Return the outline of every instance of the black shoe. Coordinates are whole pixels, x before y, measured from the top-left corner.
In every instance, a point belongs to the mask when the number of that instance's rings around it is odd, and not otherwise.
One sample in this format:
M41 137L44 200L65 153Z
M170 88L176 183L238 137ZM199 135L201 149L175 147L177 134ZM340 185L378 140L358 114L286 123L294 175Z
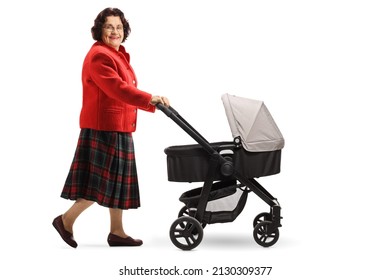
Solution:
M118 236L111 233L108 236L107 241L110 247L111 246L140 246L143 244L142 240L138 239L133 239L132 237L128 236L127 238L123 238Z

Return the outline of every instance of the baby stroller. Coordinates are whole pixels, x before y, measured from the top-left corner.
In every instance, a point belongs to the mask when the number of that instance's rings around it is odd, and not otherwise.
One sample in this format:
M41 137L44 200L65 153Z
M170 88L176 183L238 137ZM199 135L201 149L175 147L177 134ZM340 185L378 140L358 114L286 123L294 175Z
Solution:
M177 218L170 228L170 239L175 246L183 250L190 250L198 246L202 242L204 228L207 224L233 222L242 211L246 203L248 193L253 192L270 206L270 211L258 214L253 220L253 237L258 244L264 247L272 246L278 241L281 224L281 208L277 200L263 187L254 178L280 173L281 149L285 146L283 137L264 103L260 101L224 94L222 99L233 137L233 142L224 142L210 143L171 107L166 107L159 103L157 107L189 134L198 144L178 146L173 146L166 148L168 181L179 182L204 182L203 186L183 193L179 199L185 206L180 210Z

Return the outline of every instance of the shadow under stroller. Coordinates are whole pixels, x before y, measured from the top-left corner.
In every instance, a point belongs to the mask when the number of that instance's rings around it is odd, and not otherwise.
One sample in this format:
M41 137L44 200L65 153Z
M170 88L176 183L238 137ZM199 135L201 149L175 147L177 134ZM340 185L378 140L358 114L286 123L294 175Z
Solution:
M166 107L159 103L157 107L189 134L198 144L178 146L173 146L166 148L168 181L179 182L204 182L203 186L183 193L179 199L185 205L179 212L178 218L174 221L170 228L170 239L175 246L184 250L190 250L198 246L203 238L203 229L207 224L233 222L242 211L245 206L247 198L249 192L253 192L270 206L270 211L258 214L253 220L253 237L258 244L264 247L272 246L278 241L281 224L281 208L277 200L263 187L254 178L276 174L280 173L281 150L284 146L284 140L282 135L264 103L260 101L224 94L222 99L233 137L233 142L224 142L210 143L171 107Z

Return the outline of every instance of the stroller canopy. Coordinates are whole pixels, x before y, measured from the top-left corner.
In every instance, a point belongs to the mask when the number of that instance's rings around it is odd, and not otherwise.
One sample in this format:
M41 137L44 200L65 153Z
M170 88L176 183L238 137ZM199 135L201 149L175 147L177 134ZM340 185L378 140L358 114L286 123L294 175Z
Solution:
M223 94L222 99L233 137L240 137L244 149L250 152L259 152L279 150L284 147L284 139L281 133L263 101L261 101L234 96L235 95Z

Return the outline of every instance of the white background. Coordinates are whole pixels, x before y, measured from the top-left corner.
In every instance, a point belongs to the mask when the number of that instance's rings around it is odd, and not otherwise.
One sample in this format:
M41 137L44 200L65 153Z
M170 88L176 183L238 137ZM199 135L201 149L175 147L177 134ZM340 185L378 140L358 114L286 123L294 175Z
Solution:
M386 257L389 249L388 197L389 179L389 117L388 105L390 65L390 6L387 1L302 1L253 1L247 0L135 1L14 1L1 5L0 101L1 143L1 272L1 279L33 279L50 277L60 279L126 279L118 273L122 267L165 268L202 268L210 273L198 279L214 279L211 274L213 266L273 266L273 271L266 279L389 279ZM178 250L169 240L169 228L182 205L178 199L181 193L201 185L167 182L165 147L178 144L190 144L194 141L161 112L140 114L135 140L142 208L124 212L124 222L128 234L145 240L141 248L109 248L106 242L109 226L108 209L95 205L82 214L75 224L74 234L79 246L75 251L61 240L51 224L53 218L67 210L72 203L59 197L73 156L79 131L78 118L81 105L81 68L84 57L93 42L90 29L97 14L108 6L119 7L130 21L132 32L125 45L132 57L131 63L137 73L140 89L169 97L176 110L210 141L232 140L220 96L225 93L264 100L285 138L286 144L282 157L282 173L258 180L281 202L283 218L279 241L272 248L261 248L252 238L252 220L259 212L268 211L268 206L254 194L250 195L244 211L233 223L206 226L203 242L191 252ZM185 279L183 275L165 279ZM141 277L125 276L130 279L147 279ZM242 279L255 279L259 277L242 276Z

